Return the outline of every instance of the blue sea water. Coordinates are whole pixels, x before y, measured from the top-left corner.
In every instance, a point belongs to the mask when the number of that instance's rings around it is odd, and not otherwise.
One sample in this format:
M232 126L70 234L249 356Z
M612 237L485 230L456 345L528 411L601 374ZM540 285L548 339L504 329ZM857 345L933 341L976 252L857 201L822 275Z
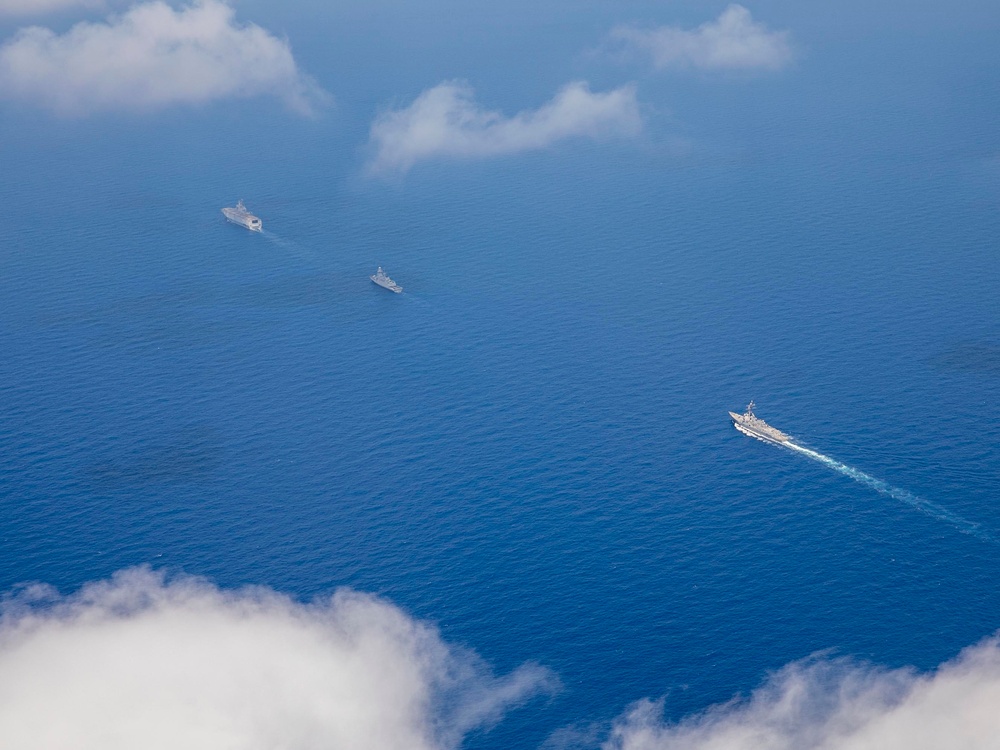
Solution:
M822 649L927 670L1000 627L1000 548L948 517L1000 538L1000 304L997 13L982 3L905 17L849 4L812 13L776 2L752 10L775 27L791 27L802 52L793 70L769 76L652 75L584 55L616 21L700 23L718 11L691 3L669 18L654 4L614 8L453 7L279 8L247 1L240 15L288 35L301 65L337 97L335 107L315 120L299 119L269 102L252 101L148 114L65 120L5 104L0 185L0 590L37 579L67 590L142 563L208 576L222 585L264 584L305 599L345 585L384 595L504 671L534 659L559 675L563 691L511 714L469 747L536 747L559 728L601 726L639 697L667 695L666 714L674 719L754 687L768 671ZM639 142L567 143L546 152L486 162L425 164L392 183L363 177L367 129L375 112L452 76L468 78L489 105L510 112L539 105L567 80L589 77L596 90L638 78L649 127ZM764 417L811 449L947 511L943 518L800 455L741 437L726 417L752 397ZM241 197L265 222L260 236L226 224L217 210ZM379 263L406 288L402 296L386 294L366 278Z

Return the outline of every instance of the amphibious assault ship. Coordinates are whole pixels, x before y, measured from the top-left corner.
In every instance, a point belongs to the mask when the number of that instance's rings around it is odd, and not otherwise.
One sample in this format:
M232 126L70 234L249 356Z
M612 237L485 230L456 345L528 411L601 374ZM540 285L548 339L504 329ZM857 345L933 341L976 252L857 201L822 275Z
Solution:
M386 275L381 266L379 266L376 273L369 278L376 284L393 292L398 293L402 293L402 287L395 283L390 277Z
M226 207L221 209L226 219L233 223L240 225L252 231L262 231L262 223L260 218L248 212L241 198L235 207Z
M762 441L780 445L791 442L791 437L771 426L754 414L755 403L751 401L743 414L729 412L736 429L744 434Z

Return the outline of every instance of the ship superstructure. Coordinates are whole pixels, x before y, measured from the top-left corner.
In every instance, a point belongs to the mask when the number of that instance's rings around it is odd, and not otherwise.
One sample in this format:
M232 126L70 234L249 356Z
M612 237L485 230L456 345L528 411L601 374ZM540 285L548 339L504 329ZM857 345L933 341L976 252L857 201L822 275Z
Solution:
M780 445L790 443L792 437L771 426L754 414L755 403L751 401L743 414L729 412L736 429L746 435L762 441Z
M262 220L249 212L241 199L235 207L226 207L221 209L226 219L233 223L240 225L252 231L262 231Z
M402 288L387 275L386 275L381 266L379 266L376 273L369 278L376 284L393 292L398 293L402 293Z

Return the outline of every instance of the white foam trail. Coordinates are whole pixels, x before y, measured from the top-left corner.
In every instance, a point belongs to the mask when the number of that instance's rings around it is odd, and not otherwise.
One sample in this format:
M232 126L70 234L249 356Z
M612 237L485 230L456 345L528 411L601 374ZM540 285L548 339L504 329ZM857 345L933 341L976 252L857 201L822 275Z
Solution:
M316 253L302 247L296 242L287 239L266 229L262 229L261 234L273 244L300 260L312 263L317 261L318 257Z
M985 541L992 542L996 541L991 535L982 529L980 524L969 521L937 504L923 499L906 490L895 487L868 474L820 453L798 445L792 442L782 444L804 455L882 494L901 501L920 511L925 513L938 520L949 523L962 533L968 534Z

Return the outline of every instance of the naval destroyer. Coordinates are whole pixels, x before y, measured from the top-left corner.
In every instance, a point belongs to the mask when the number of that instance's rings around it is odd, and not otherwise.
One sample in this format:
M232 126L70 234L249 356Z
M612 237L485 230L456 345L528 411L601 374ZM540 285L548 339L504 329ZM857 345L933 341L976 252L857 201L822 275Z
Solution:
M393 292L398 293L402 293L402 288L387 275L385 273L381 267L379 266L376 273L369 278L376 284Z
M220 209L225 217L231 222L242 226L252 231L261 231L262 225L261 219L250 213L245 206L241 198L235 207L227 207Z
M754 414L755 403L751 401L743 414L729 412L736 429L744 434L762 441L780 445L791 443L791 437L771 426Z

